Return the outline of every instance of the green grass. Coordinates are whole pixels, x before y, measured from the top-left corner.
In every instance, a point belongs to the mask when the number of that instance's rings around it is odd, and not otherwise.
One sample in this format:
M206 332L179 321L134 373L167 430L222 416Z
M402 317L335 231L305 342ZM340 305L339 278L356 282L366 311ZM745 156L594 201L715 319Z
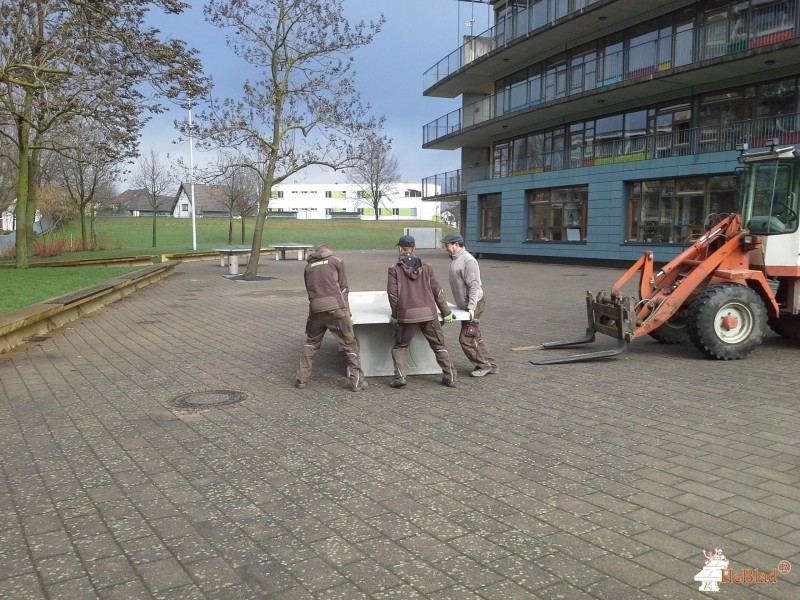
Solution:
M45 267L21 270L15 269L0 269L0 314L10 312L30 305L57 297L136 270L136 267Z
M158 263L162 254L192 252L192 220L161 217L157 219L157 246L152 248L152 219L148 217L99 217L95 222L96 235L103 250L71 252L48 258L31 258L31 262L49 263L81 260L152 255ZM316 245L325 244L335 250L364 250L393 248L406 227L442 227L444 235L453 229L441 224L429 221L389 221L268 219L265 225L263 245L292 242ZM39 267L23 270L0 268L0 314L80 289L134 270L127 267ZM228 219L202 218L195 221L197 245L197 252L228 245ZM43 242L67 248L80 246L80 223L72 222L68 226L48 235ZM245 245L249 246L252 242L254 219L245 220L246 232ZM232 244L241 245L241 221L235 220ZM1 259L0 265L13 265L13 259Z
M316 245L325 244L336 250L356 250L393 248L405 227L443 227L443 235L451 231L449 227L429 221L388 221L271 219L267 218L262 244L294 242ZM157 218L157 246L152 248L152 219L148 217L102 217L95 220L95 232L104 249L90 252L76 252L48 259L48 261L147 255L156 255L192 251L192 238L191 219ZM195 220L196 228L197 250L202 251L228 245L228 219L203 218ZM80 245L80 223L74 222L50 236L75 247ZM246 219L245 245L250 246L253 234L253 219ZM232 244L241 245L241 221L235 220Z

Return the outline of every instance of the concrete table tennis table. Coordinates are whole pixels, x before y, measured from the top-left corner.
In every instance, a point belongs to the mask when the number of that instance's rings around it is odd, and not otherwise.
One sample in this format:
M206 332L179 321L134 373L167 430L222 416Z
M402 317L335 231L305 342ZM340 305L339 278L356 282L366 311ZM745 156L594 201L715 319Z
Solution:
M391 310L386 291L367 291L365 292L349 292L349 303L354 322L354 332L359 344L362 369L366 376L393 376L394 368L391 353L394 343L394 327L390 324ZM420 331L416 331L408 350L408 375L441 374L441 370L427 341ZM443 325L445 339L451 341L457 340L460 330L460 325ZM470 312L458 309L452 304L447 303L457 321L470 321Z
M308 251L314 247L309 244L305 244L290 242L288 243L271 244L273 245L269 246L275 250L275 260L286 260L286 251L297 251L297 260L301 261L306 259Z
M218 248L214 248L213 251L220 253L220 266L224 268L226 257L228 262L228 271L229 275L239 275L239 257L245 257L245 264L250 261L251 250L251 246L230 246L232 247ZM268 248L261 248L260 252L266 252Z

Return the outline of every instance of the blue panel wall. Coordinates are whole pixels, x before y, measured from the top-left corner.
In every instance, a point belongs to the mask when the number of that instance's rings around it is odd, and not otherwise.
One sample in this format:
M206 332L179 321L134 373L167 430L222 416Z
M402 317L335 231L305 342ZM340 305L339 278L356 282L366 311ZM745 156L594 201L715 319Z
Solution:
M466 242L471 251L488 257L492 255L517 255L524 257L553 259L635 261L646 249L653 250L657 261L668 261L683 250L683 245L626 242L628 182L707 175L730 175L738 165L738 152L721 152L579 168L514 177L479 181L469 185L467 195L467 223L465 229ZM526 241L527 222L526 191L534 189L588 185L587 240L583 242L554 242ZM479 242L480 226L478 196L493 193L502 194L501 240Z

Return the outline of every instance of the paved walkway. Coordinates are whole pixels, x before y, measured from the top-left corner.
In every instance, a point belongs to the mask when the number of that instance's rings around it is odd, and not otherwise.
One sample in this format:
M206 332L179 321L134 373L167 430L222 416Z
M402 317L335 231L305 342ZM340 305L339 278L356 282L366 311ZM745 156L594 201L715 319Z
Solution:
M344 376L344 362L333 341L327 338L307 389L293 388L307 308L299 261L263 261L260 273L274 279L251 282L231 281L217 260L180 265L175 275L0 358L0 599L135 599L502 599L797 598L800 593L800 442L799 346L771 334L749 359L724 363L705 359L691 347L637 340L624 357L585 364L534 366L527 361L544 351L515 348L583 334L585 289L609 288L619 270L482 260L488 303L484 337L501 364L501 375L467 378L470 366L458 348L456 327L444 331L462 378L456 391L441 386L436 375L413 377L405 390L390 389L389 378L372 378L367 392L351 393ZM771 572L783 560L796 567L773 583L724 583L717 594L700 593L693 577L703 568L703 549L722 548L734 575ZM344 253L353 290L383 289L394 251ZM198 410L174 407L175 399L189 393L201 403L237 397L243 402ZM446 281L447 258L441 250L420 251Z

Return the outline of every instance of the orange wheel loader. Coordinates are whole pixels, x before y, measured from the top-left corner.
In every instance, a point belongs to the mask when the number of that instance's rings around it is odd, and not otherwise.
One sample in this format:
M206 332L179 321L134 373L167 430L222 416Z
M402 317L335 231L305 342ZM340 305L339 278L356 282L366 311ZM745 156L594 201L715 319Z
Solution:
M547 349L568 347L593 341L598 332L618 339L614 349L530 361L534 364L565 363L616 355L624 352L629 342L646 334L664 343L690 342L708 357L725 360L743 358L761 343L767 325L784 337L800 339L800 232L798 220L800 193L800 148L793 146L778 147L774 143L763 150L751 151L744 145L739 158L739 213L709 216L710 227L682 253L657 271L652 252L648 251L607 291L587 292L588 326L584 338L572 341L549 342L541 346ZM638 275L638 297L623 294L623 288Z

